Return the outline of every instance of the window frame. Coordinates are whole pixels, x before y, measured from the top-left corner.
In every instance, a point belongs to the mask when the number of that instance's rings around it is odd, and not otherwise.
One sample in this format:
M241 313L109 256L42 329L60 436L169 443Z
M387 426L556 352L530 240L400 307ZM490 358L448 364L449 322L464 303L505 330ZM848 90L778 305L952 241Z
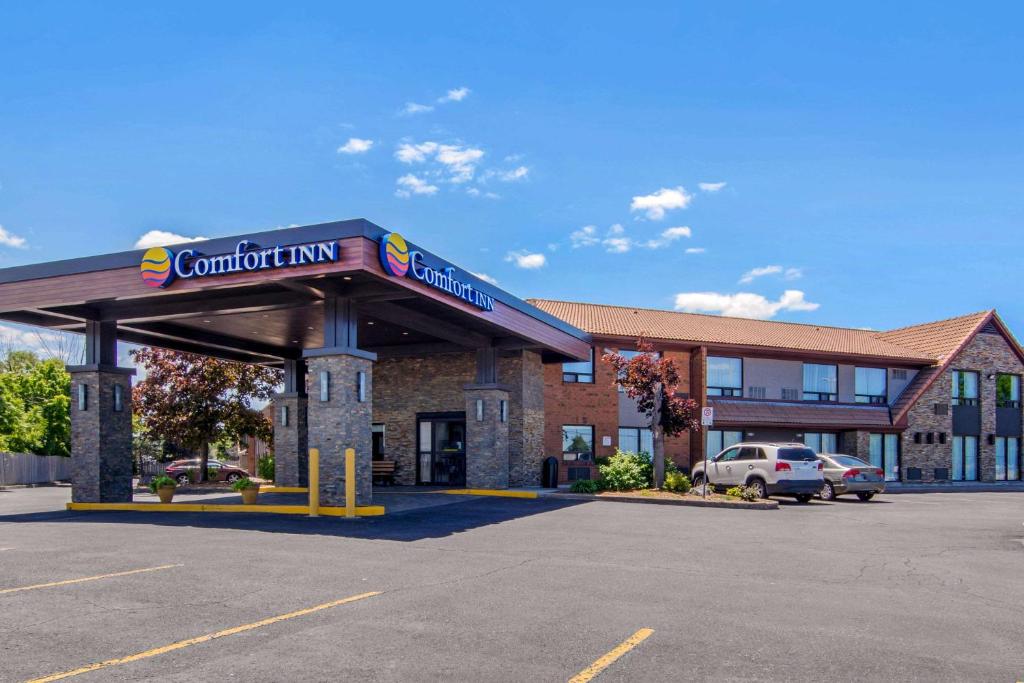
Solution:
M981 376L979 371L958 369L953 369L951 373L951 401L953 406L980 406L981 380ZM962 382L958 381L959 377L968 374L972 374L976 377L975 386L977 395L973 397L964 397L952 392L955 388L957 392Z
M580 462L593 463L595 456L595 426L583 424L563 424L561 427L563 439L562 452L562 462ZM574 451L565 451L566 430L570 428L580 430L589 430L590 436L590 449L589 453L581 453ZM571 458L564 457L568 454L575 456ZM575 436L570 442L570 447L575 438ZM581 458L580 455L589 456Z
M802 362L802 377L801 400L806 401L823 402L827 402L831 403L838 402L839 393L838 370L838 364L818 363L814 363ZM806 376L804 373L808 366L831 367L835 370L835 393L806 390Z
M951 458L950 463L950 481L980 481L980 458L981 440L979 436L975 435L952 435L950 454ZM974 474L973 478L967 478L966 474L967 470L966 445L968 439L974 439ZM955 469L954 464L956 456L955 451L955 445L960 442L960 470L961 476L958 480L952 476Z
M709 355L706 359L705 364L705 375L709 376L708 364L712 358L739 361L739 387L730 387L714 386L707 383L707 396L712 397L743 397L744 393L744 374L745 366L743 357L725 356L713 356Z
M595 349L592 345L589 349L590 355L589 361L590 369L590 373L566 371L565 366L585 363L587 361L574 361L562 363L562 384L595 384L595 372L596 368L595 361ZM586 380L581 380L580 377L590 377ZM571 376L574 379L566 379Z
M995 381L996 403L996 408L1013 408L1017 409L1021 408L1021 375L1015 373L997 372ZM1013 378L1016 378L1017 398L1015 399L1003 400L999 398L999 382L1001 377L1009 377L1011 380L1011 387Z
M622 433L625 431L635 432L635 436L637 445L637 450L632 452L640 453L647 452L649 456L653 456L653 431L648 427L619 426L617 436L617 444L620 451L626 451L622 447ZM649 433L651 442L651 452L642 451L642 438L643 432Z
M888 368L883 368L868 366L854 366L854 402L872 405L884 405L888 403L888 378L889 372ZM883 394L868 394L859 392L857 384L857 370L870 370L881 371L883 376ZM867 400L861 400L862 398Z

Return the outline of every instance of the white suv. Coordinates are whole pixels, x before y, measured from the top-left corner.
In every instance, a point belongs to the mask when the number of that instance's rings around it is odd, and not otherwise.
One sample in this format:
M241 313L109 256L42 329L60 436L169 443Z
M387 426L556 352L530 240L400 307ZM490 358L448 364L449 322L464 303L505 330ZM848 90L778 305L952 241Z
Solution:
M806 503L816 494L820 492L824 484L822 464L814 450L801 443L768 443L755 442L735 444L707 460L707 478L713 487L717 488L744 485L755 488L762 499L772 495L793 495L800 503ZM703 484L705 477L703 459L693 467L692 478L695 485Z

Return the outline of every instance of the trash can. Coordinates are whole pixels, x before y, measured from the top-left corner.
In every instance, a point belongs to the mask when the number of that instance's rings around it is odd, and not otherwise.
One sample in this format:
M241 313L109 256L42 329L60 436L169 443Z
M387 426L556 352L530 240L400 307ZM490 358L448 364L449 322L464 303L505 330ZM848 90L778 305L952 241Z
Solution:
M549 457L543 462L542 469L542 486L545 488L556 488L558 484L558 460L554 457Z

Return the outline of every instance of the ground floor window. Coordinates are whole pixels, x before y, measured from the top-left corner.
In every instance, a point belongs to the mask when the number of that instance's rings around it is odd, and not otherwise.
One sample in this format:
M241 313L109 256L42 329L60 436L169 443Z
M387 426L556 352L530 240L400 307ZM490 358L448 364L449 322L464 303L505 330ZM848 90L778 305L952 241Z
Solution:
M594 427L590 425L563 425L562 429L563 439L563 461L584 461L588 462L593 460Z
M885 481L899 481L900 477L899 452L899 434L885 434L871 433L869 437L869 460L872 465L883 470Z
M743 441L743 431L708 430L706 438L706 454L709 459L726 448Z
M952 481L976 481L978 477L978 436L958 436L954 435L952 439Z
M1020 479L1020 437L996 437L995 444L995 479L1002 481Z
M620 427L618 431L618 446L620 450L628 452L653 454L653 433L651 429L647 428L625 427Z
M823 433L805 432L803 441L805 445L812 449L817 453L838 453L838 433Z

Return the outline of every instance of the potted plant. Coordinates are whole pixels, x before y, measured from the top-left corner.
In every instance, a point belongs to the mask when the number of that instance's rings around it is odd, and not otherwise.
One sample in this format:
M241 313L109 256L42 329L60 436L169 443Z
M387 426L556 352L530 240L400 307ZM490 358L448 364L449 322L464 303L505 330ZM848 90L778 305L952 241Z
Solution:
M174 479L165 475L161 475L152 479L149 485L150 490L158 495L161 503L171 503L177 486Z
M252 505L256 504L260 486L258 482L252 480L247 477L238 480L232 483L232 489L241 493L244 505Z

